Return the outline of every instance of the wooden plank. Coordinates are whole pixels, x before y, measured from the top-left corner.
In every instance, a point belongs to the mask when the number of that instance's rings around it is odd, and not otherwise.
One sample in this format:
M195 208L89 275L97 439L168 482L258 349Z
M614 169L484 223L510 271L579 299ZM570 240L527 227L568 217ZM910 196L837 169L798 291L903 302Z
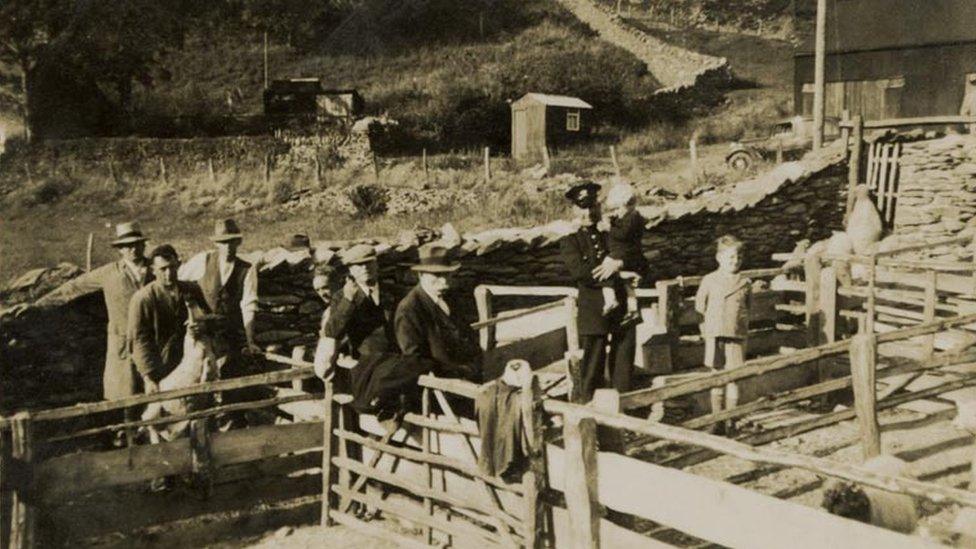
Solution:
M533 337L494 347L485 352L482 363L484 379L494 379L501 376L507 363L511 360L516 358L528 361L532 369L540 369L562 359L568 349L567 332L564 326Z
M109 487L148 481L155 478L191 472L189 439L179 439L174 441L105 452L84 452L56 457L38 464L36 476L38 493L42 499L49 500ZM237 430L214 434L211 441L214 467L257 460L277 455L322 447L322 422L309 422L284 425L272 425Z
M844 220L844 225L846 226L854 204L855 190L860 181L860 167L862 162L863 150L863 118L859 115L854 115L852 122L852 137L851 152L848 162L848 182L846 206Z
M332 526L332 521L330 514L333 503L332 493L330 488L333 484L334 470L330 462L333 455L333 438L331 434L333 430L336 417L336 405L333 398L334 392L334 383L329 379L325 383L325 393L322 402L323 409L321 474L322 478L322 495L320 521L320 526Z
M447 492L434 489L429 489L414 481L400 475L373 468L359 461L341 457L334 457L333 464L365 478L373 479L379 482L400 488L420 497L425 497L454 506L461 507L474 511L484 516L486 520L494 519L517 532L521 531L521 524L519 520L500 509L491 507L483 498L475 498L470 492L456 493ZM349 490L354 493L358 490Z
M757 448L745 443L709 434L619 414L606 414L585 406L554 400L546 400L543 407L551 413L589 417L606 426L613 427L672 441L696 446L749 461L789 467L797 467L820 474L840 478L882 490L913 495L935 501L951 501L970 506L976 506L976 493L931 483L911 479L883 476L859 467L820 458L765 448ZM926 391L891 397L888 401L879 404L879 409L886 404L890 406L976 384L976 376L948 383ZM550 482L559 476L550 464ZM847 418L853 417L853 411L845 410L837 413L851 413ZM754 437L749 436L743 439L749 441Z
M869 147L867 170L865 181L869 189L875 189L875 175L877 164L877 143L871 143Z
M297 379L307 378L315 375L312 366L266 373L205 383L174 390L148 394L136 395L119 399L77 404L72 406L40 411L31 416L36 421L50 421L82 416L157 402L193 395L218 392L241 388L287 382ZM0 428L8 427L5 420L0 423Z
M422 454L430 454L432 451L432 434L431 429L424 427L421 433ZM430 390L424 389L421 396L421 415L426 418L430 416L431 412L430 405ZM424 462L424 475L425 486L431 490L434 488L433 479L433 470L430 462ZM433 500L428 496L423 499L423 509L424 515L433 519L434 510L433 507ZM428 545L432 544L434 531L430 526L425 526L425 540Z
M438 390L473 399L477 397L480 392L479 386L470 382L458 379L441 378L431 375L424 375L419 378L418 383L420 386Z
M482 323L493 317L492 300L492 292L485 286L480 285L475 288L474 295L479 318ZM494 348L497 343L495 335L496 329L494 324L484 324L479 330L480 345L483 350L488 350Z
M891 148L890 144L880 144L880 156L878 160L878 165L876 171L877 175L876 206L883 220L886 213L884 209L886 193L888 192L889 168L889 157Z
M37 510L35 502L29 493L32 488L28 479L35 469L33 461L34 457L33 424L31 416L28 412L21 412L12 417L11 436L11 458L23 465L22 471L28 478L27 482L21 481L14 492L11 501L10 545L11 549L32 549L36 543L36 530Z
M396 498L395 494L388 497L378 497L368 493L352 492L340 486L333 486L334 490L341 495L370 506L390 515L401 517L421 525L428 529L435 529L456 536L470 544L477 544L467 546L496 546L501 544L497 536L466 521L451 521L435 515L428 515L415 504L411 504L405 497ZM427 545L434 545L433 540L429 540Z
M895 248L879 251L875 254L878 259L883 258L908 252L929 249L937 247L945 246L970 242L971 236L957 236L949 238L915 244L911 244Z
M899 180L900 158L902 145L900 142L892 145L893 148L890 160L891 166L889 173L888 195L886 199L885 210L885 227L892 228L894 219Z
M365 522L349 514L341 512L335 512L334 517L335 521L340 524L371 537L378 538L394 543L398 547L412 549L429 549L430 546L414 538L395 532L376 523Z
M850 357L853 389L855 398L855 407L860 429L863 460L867 460L880 454L881 449L880 434L880 427L877 419L876 402L876 367L877 349L876 336L872 333L854 335L852 339L850 350Z
M470 325L471 329L479 330L485 327L495 325L534 314L540 312L549 310L563 305L563 300L556 301L545 303L531 307L509 311L502 313L495 317L490 317L484 320L480 320Z
M471 436L479 436L478 428L474 424L455 423L436 419L413 413L407 413L404 417L404 422L423 428L427 428L445 432L463 434Z
M668 544L627 529L605 519L600 519L599 537L604 547L616 549L672 549L677 546ZM562 507L551 506L553 517L554 527L555 547L569 547L571 532L571 526L575 521L575 517L571 517L568 511Z
M520 407L526 444L525 451L529 466L522 479L523 517L525 536L525 546L529 549L540 549L546 545L544 533L546 525L546 509L540 495L545 491L547 474L544 452L545 447L544 418L541 402L542 398L537 375L532 375L527 386L522 388L520 395Z
M759 549L849 547L913 548L930 546L923 540L831 515L821 510L788 501L780 500L737 486L612 453L600 452L598 456L600 502L607 507L666 525L699 538L730 547L746 547ZM553 489L566 489L570 477L558 473L570 466L562 450L550 445L550 466ZM663 497L648 497L648 493L667 494ZM583 522L571 511L575 522Z
M568 546L574 549L596 549L600 547L600 528L601 510L598 491L598 481L596 423L595 419L567 413L564 417L563 436L564 434L565 460L562 476L552 468L550 482L556 485L555 477L560 477L569 513L574 519L570 526L570 542Z

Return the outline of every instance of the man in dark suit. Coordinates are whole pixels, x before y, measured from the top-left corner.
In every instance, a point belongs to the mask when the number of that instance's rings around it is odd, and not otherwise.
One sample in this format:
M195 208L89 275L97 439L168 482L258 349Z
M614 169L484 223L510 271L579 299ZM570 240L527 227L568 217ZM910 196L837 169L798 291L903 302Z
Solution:
M450 287L452 275L461 265L448 259L448 248L439 243L429 243L419 248L419 263L410 268L419 274L419 283L399 302L394 319L394 326L397 342L405 359L420 361L424 368L438 376L460 378L480 382L482 352L475 332L452 312L452 308L444 299L445 291Z
M611 386L621 392L629 390L634 361L636 334L634 325L620 325L624 312L623 307L617 307L605 313L602 288L608 285L614 288L620 303L627 299L623 283L618 274L623 262L608 257L607 235L597 227L601 214L598 196L600 185L590 182L574 186L565 195L573 203L580 226L577 231L565 236L560 242L561 256L578 289L578 304L577 323L583 357L579 373L574 372L573 381L580 399L585 402L590 400L595 389L606 385L605 371L609 365Z

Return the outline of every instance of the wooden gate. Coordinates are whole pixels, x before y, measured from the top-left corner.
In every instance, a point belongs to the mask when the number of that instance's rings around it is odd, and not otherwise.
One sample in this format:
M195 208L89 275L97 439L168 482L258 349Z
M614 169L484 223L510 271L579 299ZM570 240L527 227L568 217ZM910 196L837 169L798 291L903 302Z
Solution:
M877 207L885 227L890 229L893 225L898 191L899 167L899 160L901 152L901 143L887 143L875 142L870 144L865 181L875 198Z

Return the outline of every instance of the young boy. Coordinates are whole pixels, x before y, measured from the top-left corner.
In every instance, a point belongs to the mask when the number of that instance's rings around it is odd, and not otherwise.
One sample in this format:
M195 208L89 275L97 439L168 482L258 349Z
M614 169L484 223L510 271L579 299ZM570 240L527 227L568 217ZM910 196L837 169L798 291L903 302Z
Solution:
M736 368L744 364L751 282L738 272L741 263L740 252L743 242L730 235L724 235L717 240L716 259L719 265L718 269L706 275L703 279L695 297L695 309L702 315L701 334L705 341L705 366L715 370ZM725 388L712 388L710 397L713 413L723 409L736 407L738 403L738 386L730 382Z
M608 254L611 258L623 261L620 277L626 281L626 311L621 324L626 324L639 321L640 317L635 290L642 276L646 273L647 265L641 249L645 221L636 208L636 199L632 186L627 183L619 183L610 188L604 204L606 215L604 219L608 235ZM620 306L613 287L607 285L602 289L604 297L604 315Z

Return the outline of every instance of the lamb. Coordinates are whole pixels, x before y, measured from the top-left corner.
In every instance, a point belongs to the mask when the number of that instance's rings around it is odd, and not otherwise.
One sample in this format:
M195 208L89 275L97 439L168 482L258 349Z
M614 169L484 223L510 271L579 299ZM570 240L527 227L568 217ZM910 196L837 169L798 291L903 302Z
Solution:
M187 322L187 329L183 345L183 359L159 384L160 391L169 391L219 379L219 368L214 350L213 336L210 328L204 319L194 319L192 315ZM194 396L151 403L142 414L142 420L147 421L170 415L181 416L205 406L210 395L196 395ZM188 426L188 421L180 421L169 424L165 429L158 429L154 426L148 426L149 438L154 444L159 442L161 437L166 440L173 440L182 434Z

